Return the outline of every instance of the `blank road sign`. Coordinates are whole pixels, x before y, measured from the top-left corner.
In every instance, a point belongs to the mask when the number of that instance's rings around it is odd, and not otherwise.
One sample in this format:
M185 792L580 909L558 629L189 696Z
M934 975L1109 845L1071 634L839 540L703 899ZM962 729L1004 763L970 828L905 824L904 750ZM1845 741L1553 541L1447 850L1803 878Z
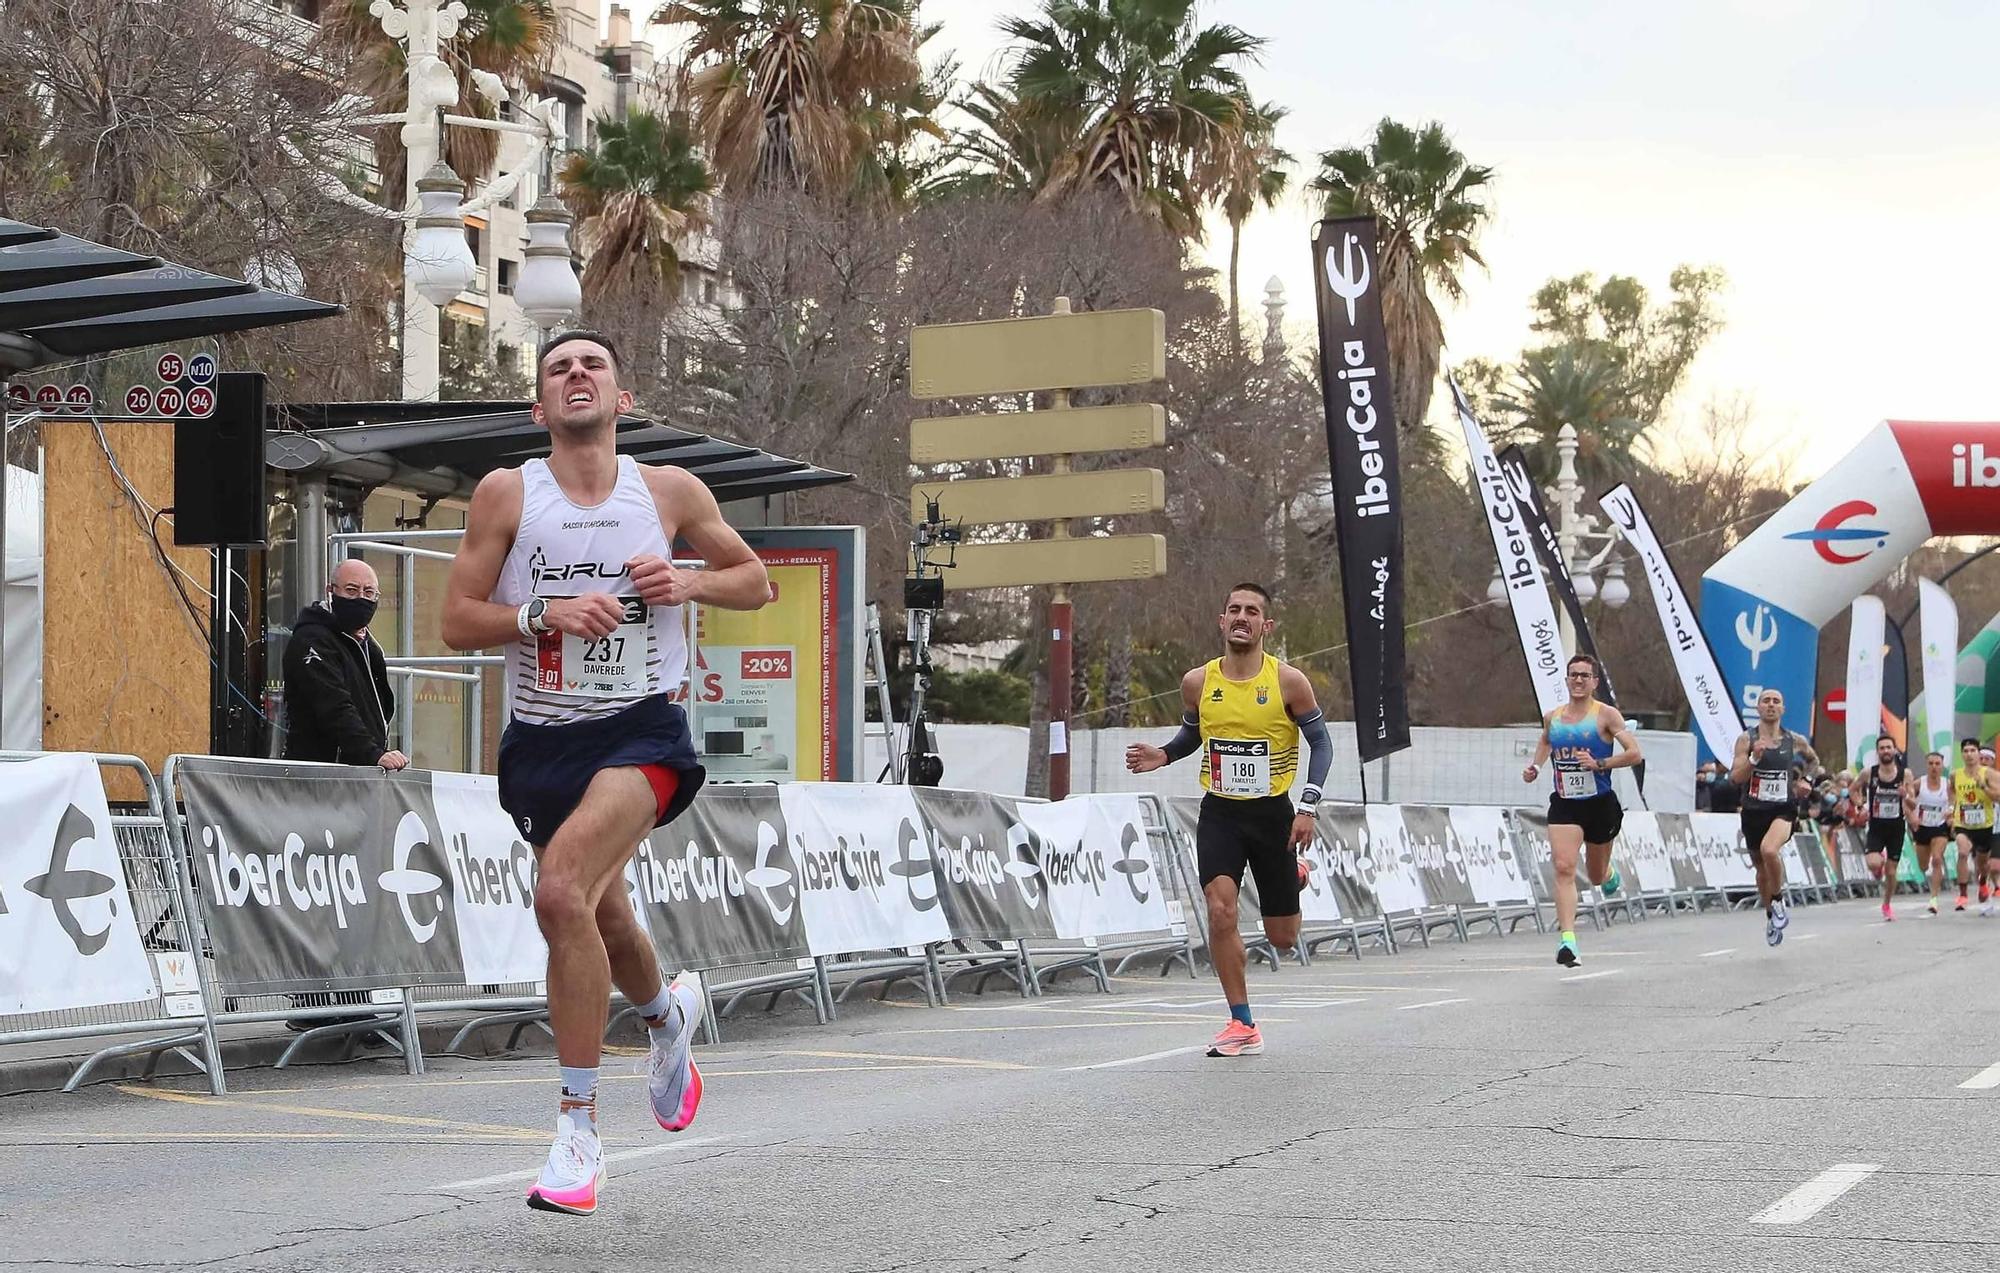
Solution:
M911 426L911 460L919 464L1051 454L1082 453L1143 449L1165 444L1166 410L1158 404L1137 403L1056 411L980 414L915 419Z
M1124 469L1085 473L921 483L911 487L912 519L925 511L928 500L938 501L941 519L975 525L1161 511L1165 507L1164 474L1158 469Z
M1142 534L959 546L956 567L942 572L946 589L959 591L982 588L1043 584L1145 579L1166 573L1166 540L1159 534Z
M912 394L919 399L1025 392L1075 387L1135 384L1165 377L1164 313L1156 309L1127 309L911 328Z

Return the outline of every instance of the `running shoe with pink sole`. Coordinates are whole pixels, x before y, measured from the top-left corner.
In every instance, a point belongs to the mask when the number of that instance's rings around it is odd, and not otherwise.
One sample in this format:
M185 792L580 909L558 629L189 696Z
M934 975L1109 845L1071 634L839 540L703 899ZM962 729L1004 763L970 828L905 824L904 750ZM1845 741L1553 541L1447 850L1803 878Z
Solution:
M703 1092L703 1081L692 1057L692 1041L703 1014L704 996L697 980L687 971L676 976L668 988L673 1002L668 1013L669 1027L674 1029L672 1041L664 1045L657 1041L652 1042L648 1071L648 1091L652 1109L660 1126L671 1133L684 1130L694 1121Z
M601 1141L589 1125L565 1113L558 1117L556 1138L538 1179L528 1192L527 1203L530 1208L578 1216L594 1215L603 1174Z
M1232 1018L1230 1022L1213 1040L1207 1053L1211 1057L1235 1057L1261 1054L1263 1050L1263 1041L1260 1030L1254 1026L1246 1026Z

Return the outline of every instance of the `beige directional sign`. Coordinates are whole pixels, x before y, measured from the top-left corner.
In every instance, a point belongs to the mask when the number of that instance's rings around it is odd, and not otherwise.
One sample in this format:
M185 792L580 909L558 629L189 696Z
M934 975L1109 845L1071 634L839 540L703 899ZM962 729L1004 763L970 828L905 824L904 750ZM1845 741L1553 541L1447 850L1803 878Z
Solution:
M911 330L911 372L913 397L924 399L1141 383L1165 377L1165 322L1162 310L1129 309L916 327Z
M1084 473L922 483L911 487L912 518L925 514L928 501L936 500L942 520L978 525L1163 511L1165 504L1164 474L1158 469L1127 469Z
M997 587L1142 579L1166 574L1166 541L1160 534L1137 535L1042 540L996 544L967 544L958 548L956 568L943 571L945 588L957 591Z
M1166 414L1159 404L1139 403L1063 410L914 419L911 428L911 460L919 464L1067 453L1088 453L1149 448L1165 444Z

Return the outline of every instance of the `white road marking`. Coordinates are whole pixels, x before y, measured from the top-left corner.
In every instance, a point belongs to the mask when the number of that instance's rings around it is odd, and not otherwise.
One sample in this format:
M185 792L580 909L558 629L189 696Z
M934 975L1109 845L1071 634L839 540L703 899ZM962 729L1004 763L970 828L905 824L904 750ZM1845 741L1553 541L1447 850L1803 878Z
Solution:
M1449 998L1398 1006L1397 1010L1404 1011L1461 1003L1470 1001L1466 998Z
M1751 1218L1751 1223L1778 1225L1797 1224L1810 1218L1881 1169L1881 1164L1843 1163L1829 1168Z
M1565 982L1572 982L1616 975L1623 971L1619 969L1608 969L1580 974L1574 974L1558 979Z
M1792 939L1798 941L1809 940L1813 940L1818 938L1822 935L1818 933L1809 933L1800 935Z
M1200 1044L1171 1049L1105 1062L1078 1066L1064 1067L1066 1072L1073 1072L1116 1068L1206 1050L1209 1045Z
M603 1161L608 1164L649 1157L714 1143L730 1139L730 1135L716 1135L685 1140L605 1155ZM447 1192L477 1189L518 1181L535 1179L541 1173L540 1167L433 1186L429 1192Z
M2000 1087L2000 1062L1976 1074L1958 1086L1962 1089L1977 1090L1985 1090Z
M1704 958L1716 957L1735 953L1736 948L1724 948L1703 953L1697 957Z

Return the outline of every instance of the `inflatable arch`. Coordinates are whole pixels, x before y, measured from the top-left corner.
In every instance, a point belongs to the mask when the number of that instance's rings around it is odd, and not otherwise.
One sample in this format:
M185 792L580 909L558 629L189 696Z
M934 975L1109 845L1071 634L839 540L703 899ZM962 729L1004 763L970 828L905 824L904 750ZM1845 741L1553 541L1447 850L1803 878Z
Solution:
M1955 669L1956 693L1953 738L1976 737L1990 740L2000 733L2000 613L1996 615L1962 650Z
M1945 423L1890 420L1873 427L1853 450L1758 527L1702 577L1701 622L1728 684L1736 688L1745 720L1754 720L1755 699L1765 688L1776 687L1785 695L1787 726L1810 734L1820 627L1888 574L1913 551L1933 536L2000 534L2000 423Z

